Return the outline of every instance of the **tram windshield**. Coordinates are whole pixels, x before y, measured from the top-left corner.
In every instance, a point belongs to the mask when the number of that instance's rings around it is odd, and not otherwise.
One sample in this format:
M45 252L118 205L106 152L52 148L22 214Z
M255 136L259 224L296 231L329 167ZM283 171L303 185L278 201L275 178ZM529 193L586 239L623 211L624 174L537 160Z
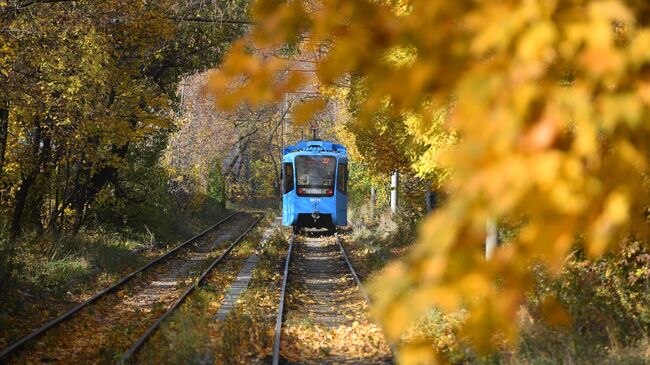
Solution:
M336 163L336 158L329 156L298 156L295 158L297 189L298 196L332 196L334 190Z

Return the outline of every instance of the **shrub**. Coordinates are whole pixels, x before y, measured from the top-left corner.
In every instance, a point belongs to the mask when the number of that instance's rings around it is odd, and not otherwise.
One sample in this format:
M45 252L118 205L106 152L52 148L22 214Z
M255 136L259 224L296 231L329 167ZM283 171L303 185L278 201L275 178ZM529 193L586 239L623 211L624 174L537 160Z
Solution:
M585 258L581 250L576 249L558 276L554 277L541 270L537 272L538 286L531 296L528 308L530 321L525 325L522 333L521 356L529 360L544 359L554 362L564 362L568 359L580 363L588 363L618 356L622 361L629 358L629 349L636 346L647 338L650 330L650 259L647 249L638 241L624 242L624 247L619 253L607 255L596 261L590 261ZM567 311L571 319L571 324L564 328L551 326L543 320L544 316L540 309L541 303L550 295L554 296Z

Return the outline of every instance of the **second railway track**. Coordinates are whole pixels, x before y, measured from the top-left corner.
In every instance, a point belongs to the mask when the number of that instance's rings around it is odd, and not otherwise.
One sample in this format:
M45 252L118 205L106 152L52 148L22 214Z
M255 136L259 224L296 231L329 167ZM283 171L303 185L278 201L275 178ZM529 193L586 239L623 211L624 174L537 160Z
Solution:
M247 213L235 213L126 277L114 285L48 323L0 353L0 363L63 363L67 364L112 363L123 350L134 349L133 344L144 342L143 334L152 332L159 323L158 318L168 316L170 306L175 308L196 284L195 277L209 266L213 267L232 248L235 237L239 240L260 220Z
M332 363L347 364L392 364L391 351L383 336L381 329L370 321L367 314L368 299L353 267L349 260L339 237L318 237L306 235L292 237L286 261L275 333L275 340L272 364L327 364Z

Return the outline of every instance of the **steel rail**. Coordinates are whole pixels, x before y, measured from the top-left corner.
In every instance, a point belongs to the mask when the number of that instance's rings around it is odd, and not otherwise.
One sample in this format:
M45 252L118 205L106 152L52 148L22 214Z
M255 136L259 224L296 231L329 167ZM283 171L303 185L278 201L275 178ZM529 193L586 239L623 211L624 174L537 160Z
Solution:
M241 242L244 238L259 222L264 216L262 213L255 221L248 226L240 236L236 238L230 246L206 269L195 283L187 289L185 291L168 309L162 316L158 318L132 346L127 351L122 354L118 364L123 364L129 361L142 347L147 340L159 327L184 301L191 293L199 287L214 268L218 264L232 251L235 246Z
M70 318L82 309L95 302L103 296L112 292L145 270L159 263L186 246L194 242L237 214L237 212L234 212L195 236L180 244L164 254L132 272L113 285L101 291L85 301L75 306L63 314L40 327L30 334L23 337L11 345L0 352L0 360L6 357L20 348L30 341L42 335L47 331Z
M347 253L341 242L340 237L335 233L336 240L341 252L344 259L354 278L356 283L360 290L368 306L371 306L371 301L364 287L351 262L348 257ZM394 344L387 339L386 339L390 348L393 358L395 364L395 358L398 353L396 348ZM384 333L386 333L382 325L380 327Z
M281 287L280 298L275 328L275 332L272 363L274 365L279 365L281 336L283 317L284 306L286 287L288 279L289 266L295 237L295 235L292 235L289 245L287 256L285 263L282 286Z
M347 265L350 270L355 281L361 292L361 293L368 305L372 304L371 303L370 299L364 287L363 286L361 281L350 261L347 255L346 251L342 245L338 234L335 234L335 237L340 250L345 261Z

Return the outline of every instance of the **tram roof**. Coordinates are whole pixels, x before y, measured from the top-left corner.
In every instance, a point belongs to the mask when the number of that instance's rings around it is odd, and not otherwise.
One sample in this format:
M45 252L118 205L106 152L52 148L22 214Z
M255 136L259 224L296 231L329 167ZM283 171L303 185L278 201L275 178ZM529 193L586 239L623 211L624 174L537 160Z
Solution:
M315 140L310 140L306 141L300 141L294 146L289 146L285 147L283 151L283 155L296 152L312 152L316 153L323 152L331 152L341 154L345 156L347 155L347 150L343 145L335 143L329 141Z

